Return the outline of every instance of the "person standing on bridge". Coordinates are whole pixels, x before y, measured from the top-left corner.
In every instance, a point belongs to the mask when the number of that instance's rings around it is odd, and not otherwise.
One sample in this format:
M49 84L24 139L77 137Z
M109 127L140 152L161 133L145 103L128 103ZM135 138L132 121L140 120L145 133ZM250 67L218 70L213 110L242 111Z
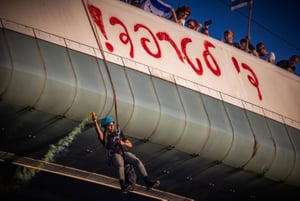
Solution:
M132 186L126 183L125 178L125 173L124 169L125 165L125 161L133 165L137 169L138 169L140 173L143 177L145 183L148 190L155 187L158 187L160 184L159 180L153 181L149 180L148 174L141 160L137 156L132 153L128 151L128 148L132 148L132 143L125 137L123 132L115 129L115 122L112 118L108 116L102 119L101 120L101 125L105 131L102 132L97 121L97 117L94 111L92 114L92 118L95 124L95 128L101 142L108 152L108 158L109 164L116 168L118 171L118 175L122 193L126 193L133 190Z

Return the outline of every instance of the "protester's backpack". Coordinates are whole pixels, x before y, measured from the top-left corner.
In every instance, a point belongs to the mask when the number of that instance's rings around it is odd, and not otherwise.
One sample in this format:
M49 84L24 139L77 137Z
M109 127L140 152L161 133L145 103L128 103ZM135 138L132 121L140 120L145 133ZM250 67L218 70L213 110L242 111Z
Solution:
M133 186L136 184L137 175L136 175L134 167L132 164L127 163L125 166L125 177L126 183L127 183Z

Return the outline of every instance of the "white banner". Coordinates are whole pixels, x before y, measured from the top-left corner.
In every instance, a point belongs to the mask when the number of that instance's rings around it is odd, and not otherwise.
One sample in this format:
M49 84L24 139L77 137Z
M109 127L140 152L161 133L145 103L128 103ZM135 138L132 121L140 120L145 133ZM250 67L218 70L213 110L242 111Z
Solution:
M46 0L34 1L34 5L29 1L18 0L3 0L0 7L0 17L24 25L85 45L95 48L101 48L106 52L147 65L154 69L158 69L177 78L181 78L189 82L215 90L229 97L241 100L246 103L252 104L267 111L291 120L300 124L300 78L288 72L247 53L230 46L218 40L177 24L167 19L155 15L138 8L117 0L54 0L50 1ZM90 14L90 20L87 15ZM96 34L95 38L93 28Z
M148 13L141 9L116 1L100 0L87 0L88 9L104 50L117 55L134 60L198 84L203 85L216 90L233 97L255 105L264 108L264 109L300 122L300 111L298 108L300 104L300 82L299 78L275 66L249 54L243 51L230 46L222 42L206 36L200 33L178 25L171 21Z

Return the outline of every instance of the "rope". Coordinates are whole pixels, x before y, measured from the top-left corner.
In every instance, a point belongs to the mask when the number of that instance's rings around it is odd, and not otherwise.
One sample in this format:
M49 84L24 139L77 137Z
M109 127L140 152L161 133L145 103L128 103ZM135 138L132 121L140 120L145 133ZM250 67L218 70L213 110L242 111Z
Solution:
M89 14L85 0L82 0L83 5L91 27L95 38L97 43L97 45L101 53L104 63L107 73L109 77L110 82L112 87L114 99L115 114L116 118L116 123L117 129L119 128L118 117L117 108L117 104L116 93L113 81L108 67L107 61L106 61L103 49L101 47L100 38L97 34L95 30L95 23L90 19Z

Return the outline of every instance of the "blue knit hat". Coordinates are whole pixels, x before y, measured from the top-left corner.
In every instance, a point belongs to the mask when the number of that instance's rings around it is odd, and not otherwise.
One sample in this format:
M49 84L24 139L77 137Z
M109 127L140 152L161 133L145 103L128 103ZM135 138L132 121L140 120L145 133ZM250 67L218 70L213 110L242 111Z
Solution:
M101 125L102 127L106 127L106 125L112 122L115 123L115 122L113 118L109 116L106 117L102 119L101 120Z

